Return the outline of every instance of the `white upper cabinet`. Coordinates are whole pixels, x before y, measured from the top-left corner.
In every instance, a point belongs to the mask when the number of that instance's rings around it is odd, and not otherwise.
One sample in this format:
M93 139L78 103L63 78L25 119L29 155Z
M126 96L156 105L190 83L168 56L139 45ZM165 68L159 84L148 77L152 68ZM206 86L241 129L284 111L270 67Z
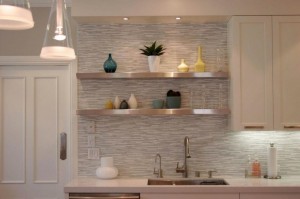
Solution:
M300 16L286 16L284 17L273 17L273 74L274 108L274 128L280 130L295 129L300 130Z
M259 129L264 130L269 130L273 128L273 108L272 85L272 28L271 17L256 17L233 17L230 22L229 27L229 57L231 88L230 100L231 118L231 128L236 131L245 130L255 130Z
M233 131L250 130L271 130L296 129L300 127L300 108L299 104L300 100L300 58L299 54L300 50L300 17L281 17L259 16L243 16L241 17L234 17L230 20L229 27L229 55L231 86L231 93L230 106L232 114L231 121L231 127Z

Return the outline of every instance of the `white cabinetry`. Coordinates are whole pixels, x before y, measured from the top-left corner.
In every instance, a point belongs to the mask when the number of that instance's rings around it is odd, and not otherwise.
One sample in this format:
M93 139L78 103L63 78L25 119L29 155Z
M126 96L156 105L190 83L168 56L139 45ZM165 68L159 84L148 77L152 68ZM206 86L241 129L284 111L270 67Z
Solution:
M240 195L240 199L299 199L300 196L299 193L241 193Z
M236 131L245 130L279 130L292 128L296 129L300 127L300 106L296 103L300 101L300 78L296 75L300 75L300 57L298 52L300 52L300 17L281 17L259 16L244 16L242 17L233 17L229 24L229 53L231 88L231 98L230 103L232 115L231 128Z
M199 194L195 193L194 194L188 193L184 194L141 194L141 199L239 199L239 193L232 193L234 194L226 193L203 193Z
M273 17L273 80L274 102L274 129L300 129L300 16L286 16L284 17Z
M262 17L256 16L254 17L233 17L229 25L229 34L230 54L229 58L231 85L230 105L232 114L231 121L232 130L259 129L269 130L273 128L273 107L272 84L272 30L271 17Z

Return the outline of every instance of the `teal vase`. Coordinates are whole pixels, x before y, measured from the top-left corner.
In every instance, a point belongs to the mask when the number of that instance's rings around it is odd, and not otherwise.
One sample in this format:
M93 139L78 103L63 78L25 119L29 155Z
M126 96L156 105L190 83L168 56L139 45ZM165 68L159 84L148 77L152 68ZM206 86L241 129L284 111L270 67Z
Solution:
M113 73L115 72L117 68L117 64L113 59L111 54L109 54L109 56L107 60L105 61L103 66L106 73Z

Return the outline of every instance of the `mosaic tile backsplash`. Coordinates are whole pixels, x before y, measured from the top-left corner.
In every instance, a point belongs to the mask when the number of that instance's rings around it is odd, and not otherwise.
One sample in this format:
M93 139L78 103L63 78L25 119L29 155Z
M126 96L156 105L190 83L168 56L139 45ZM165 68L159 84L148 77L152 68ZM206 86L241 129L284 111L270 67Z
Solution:
M78 116L78 143L79 151L78 176L95 176L96 168L100 166L100 159L88 159L88 149L93 148L100 149L100 156L114 156L115 165L119 170L119 177L153 177L154 160L156 153L160 153L162 157L162 168L166 177L178 177L182 175L175 172L177 162L183 163L184 151L184 137L189 135L191 157L188 161L190 176L194 176L196 170L204 171L213 169L217 170L219 175L226 175L243 176L248 154L252 156L256 153L262 165L262 172L266 173L267 148L270 142L276 143L278 148L280 171L282 175L300 175L300 148L298 144L300 140L300 132L231 132L228 128L228 121L230 116L224 115L155 116L125 116L100 116L94 117ZM127 72L148 71L147 58L139 53L138 49L155 40L165 45L167 51L161 58L161 64L160 71L176 71L176 66L180 64L180 59L185 59L188 65L193 65L197 59L197 46L203 46L203 59L207 66L208 71L216 71L216 48L227 51L227 24L180 24L122 25L116 24L112 25L78 24L78 72L103 72L103 64L110 52L118 65L117 72ZM78 81L78 109L103 108L107 100L114 100L115 95L127 100L132 92L138 100L139 108L150 108L153 99L164 99L167 91L171 89L182 92L182 107L224 108L228 106L229 80L223 79L160 79L126 80L114 79L112 80L86 80ZM88 134L96 137L95 147L88 146ZM88 133L87 124L95 123L95 133ZM227 59L224 55L224 65L222 69L226 71Z

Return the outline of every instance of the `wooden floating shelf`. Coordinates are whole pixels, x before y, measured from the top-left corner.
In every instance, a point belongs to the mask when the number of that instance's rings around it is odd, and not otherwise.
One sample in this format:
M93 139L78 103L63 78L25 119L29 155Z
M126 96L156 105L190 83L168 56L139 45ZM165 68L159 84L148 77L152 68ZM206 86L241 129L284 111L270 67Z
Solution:
M154 79L163 78L161 79L168 78L178 78L176 79L183 78L214 78L227 79L228 77L228 73L226 72L188 72L184 73L178 72L134 72L114 73L95 72L93 73L77 73L76 75L78 79Z
M83 109L77 110L77 115L89 116L106 115L226 115L230 114L230 110L228 109L196 109L182 108L180 109Z

